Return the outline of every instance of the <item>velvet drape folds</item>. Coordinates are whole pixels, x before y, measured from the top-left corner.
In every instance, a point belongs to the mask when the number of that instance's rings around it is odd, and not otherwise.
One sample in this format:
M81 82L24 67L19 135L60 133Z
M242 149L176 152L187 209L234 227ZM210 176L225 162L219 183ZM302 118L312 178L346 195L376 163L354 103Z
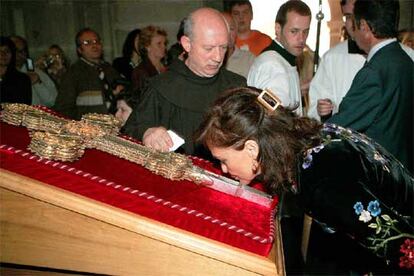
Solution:
M271 209L187 181L172 181L152 173L141 166L94 149L86 149L83 157L75 162L57 162L38 157L28 151L27 147L30 141L28 130L24 127L16 127L2 122L0 128L0 167L7 170L41 181L47 185L51 185L83 196L104 203L177 227L260 255L267 256L272 248L274 232L274 215L277 198ZM192 158L195 165L220 173L211 163L197 158Z

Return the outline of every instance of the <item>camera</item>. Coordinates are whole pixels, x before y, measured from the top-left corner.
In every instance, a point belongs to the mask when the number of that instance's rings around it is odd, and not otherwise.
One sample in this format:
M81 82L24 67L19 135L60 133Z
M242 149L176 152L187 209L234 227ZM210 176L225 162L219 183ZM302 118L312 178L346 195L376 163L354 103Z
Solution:
M44 61L44 66L47 68L51 65L53 64L54 60L53 56L48 56L50 57L46 57L46 59Z

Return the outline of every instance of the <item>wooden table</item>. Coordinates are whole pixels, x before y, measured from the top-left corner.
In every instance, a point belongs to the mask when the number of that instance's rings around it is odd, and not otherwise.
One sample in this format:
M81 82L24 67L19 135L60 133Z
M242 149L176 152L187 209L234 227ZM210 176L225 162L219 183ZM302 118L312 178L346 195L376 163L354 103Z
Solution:
M285 275L283 254L279 226L277 221L275 242L270 255L266 258L192 233L89 199L5 170L0 168L0 262L85 272L116 275Z

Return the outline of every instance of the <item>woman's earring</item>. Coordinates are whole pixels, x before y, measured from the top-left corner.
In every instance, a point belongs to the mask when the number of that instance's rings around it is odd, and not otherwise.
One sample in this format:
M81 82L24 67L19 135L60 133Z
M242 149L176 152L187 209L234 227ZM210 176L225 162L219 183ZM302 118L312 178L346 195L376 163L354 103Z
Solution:
M257 173L258 167L257 161L254 160L252 164L252 171L255 175Z

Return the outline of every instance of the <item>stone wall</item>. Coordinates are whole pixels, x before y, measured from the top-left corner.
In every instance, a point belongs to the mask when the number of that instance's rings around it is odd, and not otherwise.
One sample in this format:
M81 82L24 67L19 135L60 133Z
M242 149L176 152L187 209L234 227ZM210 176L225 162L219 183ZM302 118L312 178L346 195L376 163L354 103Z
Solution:
M28 39L32 58L36 58L41 54L52 44L59 44L71 60L76 60L74 37L78 30L87 26L96 30L101 36L103 41L106 61L110 61L121 54L122 46L125 37L130 30L144 27L150 24L158 25L168 32L169 45L175 43L177 30L181 19L194 9L204 6L209 6L219 10L223 10L223 0L0 0L0 21L1 35L18 34ZM340 39L340 29L342 25L339 0L329 0L333 17L329 23L331 30L331 46L335 45ZM400 28L407 28L413 25L414 0L400 0L401 10Z
M168 34L169 45L175 44L177 32L180 20L194 9L204 6L209 6L221 10L223 5L221 0L87 0L0 0L1 23L1 35L18 34L28 39L31 58L36 58L40 55L52 44L59 44L71 60L76 60L76 50L74 40L76 32L83 27L90 27L100 34L103 41L106 61L110 61L121 54L123 42L128 32L136 28L141 28L151 24L164 28Z

